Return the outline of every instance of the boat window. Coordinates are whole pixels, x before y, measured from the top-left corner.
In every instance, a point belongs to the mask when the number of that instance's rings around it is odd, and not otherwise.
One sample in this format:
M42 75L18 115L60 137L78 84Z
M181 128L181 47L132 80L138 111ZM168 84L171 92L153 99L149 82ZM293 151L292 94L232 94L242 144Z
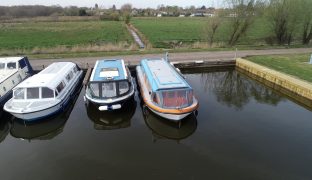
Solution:
M77 66L75 66L74 68L74 72L75 74L78 70Z
M99 84L97 83L91 83L89 86L90 89L92 94L95 96L99 97Z
M161 104L161 99L160 101L159 93L155 93L154 95L153 93L153 102L157 104Z
M15 81L13 80L12 79L12 84L15 85Z
M5 63L0 63L0 69L5 69Z
M10 69L16 69L16 63L14 62L10 62L7 64L7 68Z
M71 79L72 77L69 73L66 77L67 82L69 82Z
M104 98L108 98L115 97L117 95L116 92L116 83L114 82L110 82L106 83L102 83L102 97Z
M20 74L18 74L17 79L18 77L18 82L21 82L22 80L22 78Z
M64 89L65 85L62 81L57 87L57 90L60 94L63 89Z
M43 86L41 90L42 98L54 98L54 91L48 88L44 87Z
M3 90L6 91L6 87L3 87Z
M24 97L25 93L25 89L23 88L19 88L15 90L14 91L13 96L14 94L14 99L24 99L25 95Z
M120 95L124 94L129 91L129 83L126 81L123 81L119 82L119 93Z
M27 88L27 99L39 99L39 88Z
M163 105L164 107L173 108L179 108L188 106L188 105L192 104L193 97L191 99L190 96L193 96L191 91L192 90L177 90L175 91L166 91L162 92L163 101Z

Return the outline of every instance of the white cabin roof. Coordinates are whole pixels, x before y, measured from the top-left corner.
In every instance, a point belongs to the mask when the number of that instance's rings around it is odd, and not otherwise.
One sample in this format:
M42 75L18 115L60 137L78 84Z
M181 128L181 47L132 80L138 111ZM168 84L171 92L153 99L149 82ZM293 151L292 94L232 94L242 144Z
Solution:
M50 65L46 68L40 72L27 79L18 85L17 85L15 89L17 88L21 88L40 87L47 87L51 89L55 89L59 84L65 77L73 68L77 64L70 62L57 62Z
M25 57L3 57L5 58L0 58L0 62L3 63L12 62L16 62L24 58Z

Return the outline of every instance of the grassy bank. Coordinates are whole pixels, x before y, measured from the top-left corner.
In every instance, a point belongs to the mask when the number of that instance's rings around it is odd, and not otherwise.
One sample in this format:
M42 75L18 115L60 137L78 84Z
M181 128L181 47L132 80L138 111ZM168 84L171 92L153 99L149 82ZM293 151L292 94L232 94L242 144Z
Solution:
M206 30L209 22L212 18L192 17L181 18L179 17L164 17L158 18L134 18L132 21L133 25L139 29L148 39L152 43L154 47L159 48L169 48L172 43L176 43L180 45L191 44L196 48L196 44L195 43L202 42L202 46L207 43L207 37ZM269 33L269 24L266 19L262 18L258 18L255 22L245 36L239 41L238 45L265 45L264 39ZM226 46L229 38L230 23L228 18L224 18L219 28L216 33L215 38L215 46L222 47Z
M251 61L259 64L290 75L295 76L301 79L308 81L312 83L312 65L309 64L309 61L311 54L294 54L292 55L278 55L262 56L258 56L248 57L247 59Z
M7 52L16 52L22 54L33 54L45 53L60 53L69 51L78 52L85 50L88 51L105 51L107 47L107 51L113 50L120 51L130 47L133 42L131 37L127 31L123 22L118 22L112 21L108 22L98 21L82 21L78 22L33 22L11 23L0 23L0 51L3 55Z

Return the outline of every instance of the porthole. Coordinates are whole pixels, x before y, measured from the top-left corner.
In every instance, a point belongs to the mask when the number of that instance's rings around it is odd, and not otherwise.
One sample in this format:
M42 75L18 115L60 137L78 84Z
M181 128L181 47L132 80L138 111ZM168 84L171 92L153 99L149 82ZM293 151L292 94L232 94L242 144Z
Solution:
M6 89L7 88L3 87L3 90L6 91Z
M14 82L16 81L12 80L13 85L16 83Z

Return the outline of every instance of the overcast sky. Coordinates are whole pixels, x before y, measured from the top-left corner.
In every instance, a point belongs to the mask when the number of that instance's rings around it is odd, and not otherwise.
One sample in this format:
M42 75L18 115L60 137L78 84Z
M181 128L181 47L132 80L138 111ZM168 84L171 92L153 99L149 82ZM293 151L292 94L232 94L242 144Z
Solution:
M217 7L221 5L220 1L222 2L222 0L145 0L130 0L132 1L126 0L100 0L47 0L0 0L0 5L2 6L23 5L52 5L71 6L69 5L80 6L93 7L96 3L101 7L105 8L110 7L114 4L119 8L122 4L128 3L132 3L133 7L141 8L150 7L155 8L159 5L161 4L168 5L177 5L181 7L192 6L190 5L195 5L196 7L204 5L208 7L212 6Z

